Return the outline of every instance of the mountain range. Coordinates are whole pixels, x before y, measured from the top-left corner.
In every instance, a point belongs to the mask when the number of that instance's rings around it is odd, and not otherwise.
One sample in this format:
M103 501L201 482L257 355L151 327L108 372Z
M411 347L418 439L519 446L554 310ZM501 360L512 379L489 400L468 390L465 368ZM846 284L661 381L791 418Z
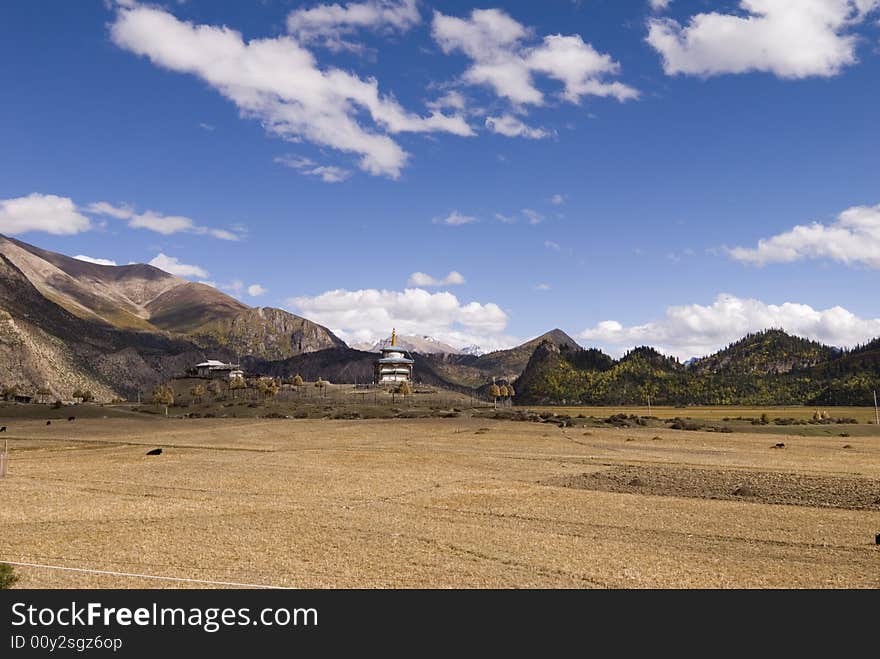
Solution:
M345 343L324 327L279 309L250 307L208 285L191 282L145 264L115 266L94 264L49 251L0 235L0 382L47 388L54 396L69 397L72 389L90 389L99 398L127 397L208 357L235 361L240 359L279 360L314 351L345 347Z
M481 354L478 348L473 346L463 349L458 349L433 337L425 335L421 336L413 335L396 335L396 345L410 352L416 352L422 354ZM390 346L391 342L390 336L374 343L367 343L351 344L353 348L375 353L380 352L382 348Z
M634 348L617 361L596 349L572 348L545 342L536 349L515 384L518 402L536 404L645 405L649 397L653 404L664 405L872 405L874 390L880 388L880 338L850 350L843 350L791 335L778 328L750 334L712 355L682 363L649 347Z
M338 383L371 382L379 342L362 351L349 346L323 326L275 307L250 307L211 286L186 280L144 263L119 266L92 264L0 235L0 385L15 384L59 398L69 398L75 389L88 389L100 400L130 398L208 358L239 362L250 373L286 377L299 374L308 381L320 378ZM421 383L459 391L484 393L493 379L514 383L517 402L552 404L643 404L649 395L655 404L871 404L873 389L880 387L880 338L851 350L841 350L773 329L749 335L715 354L683 363L647 347L637 347L618 360L594 348L584 349L563 331L555 329L513 348L482 354L476 349L457 350L429 336L402 336L399 343L416 358L416 379Z

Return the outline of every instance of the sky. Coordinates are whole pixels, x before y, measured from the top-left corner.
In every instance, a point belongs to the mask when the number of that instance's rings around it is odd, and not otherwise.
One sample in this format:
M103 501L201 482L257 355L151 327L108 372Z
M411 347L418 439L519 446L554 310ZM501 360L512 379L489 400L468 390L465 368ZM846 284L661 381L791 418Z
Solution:
M11 0L0 5L0 232L51 250L109 264L145 262L194 281L205 281L251 305L280 307L326 325L349 343L372 342L391 333L429 335L458 347L503 348L559 327L584 344L618 355L637 345L650 345L683 359L710 353L752 331L775 327L837 346L853 346L880 335L876 288L880 254L880 0L748 0L724 2L677 0L560 0L472 3L417 0L365 0L350 2L171 0L167 2Z

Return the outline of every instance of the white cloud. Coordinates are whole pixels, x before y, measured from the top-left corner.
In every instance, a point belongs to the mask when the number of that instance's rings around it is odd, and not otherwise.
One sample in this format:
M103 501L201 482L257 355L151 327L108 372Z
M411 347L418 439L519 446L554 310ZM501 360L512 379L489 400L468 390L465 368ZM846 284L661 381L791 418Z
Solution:
M421 17L416 4L416 0L368 0L364 2L351 2L344 5L336 4L323 4L307 9L297 9L289 14L287 20L288 31L304 44L317 43L335 51L346 50L361 51L362 47L345 39L360 29L405 32L421 22Z
M430 109L438 111L449 108L462 112L466 110L467 101L462 93L456 90L452 90L427 104Z
M668 8L671 3L671 0L649 0L649 4L652 10L657 11L662 11Z
M80 255L82 254L72 257L75 259L94 264L100 265L113 266L119 265L113 260L108 259L91 257L86 255Z
M188 232L193 230L195 226L194 221L190 218L182 216L167 216L156 213L152 211L148 211L142 214L135 214L129 221L129 226L133 228L144 228L165 235L170 235L184 231Z
M220 288L229 292L235 296L239 297L243 294L245 287L243 281L237 279L227 284L221 284Z
M555 194L550 198L550 202L554 205L561 205L565 204L566 200L565 196L561 194Z
M104 201L93 203L88 205L86 211L91 213L113 217L117 219L124 219L129 220L136 214L130 206L124 204L117 206Z
M549 284L545 283L539 283L534 286L534 289L540 291L544 291L551 290L551 286Z
M274 158L274 162L299 171L304 174L321 178L325 183L334 183L341 182L350 177L351 173L349 170L335 166L329 166L319 165L313 161L304 157L287 154Z
M492 132L509 137L522 137L530 139L542 139L550 136L552 134L545 129L531 127L512 115L507 114L495 117L486 117L485 124Z
M832 345L844 347L866 342L880 335L880 318L872 319L860 318L840 306L817 310L806 304L786 303L779 305L768 304L758 300L741 298L727 294L721 294L708 306L696 304L668 307L664 319L628 327L615 320L606 320L580 334L579 338L605 345L618 347L617 353L637 345L649 345L682 359L709 354L741 338L746 334L770 328L780 328L790 333Z
M452 226L458 226L467 224L477 222L477 217L462 214L458 211L454 209L451 213L444 217L436 217L431 221L435 224L442 224Z
M544 246L548 249L559 252L563 249L562 248L558 243L549 240L544 242Z
M873 206L856 206L841 212L833 223L826 225L816 222L809 225L798 225L788 231L766 239L761 239L755 248L736 247L727 251L734 259L759 265L776 262L789 262L809 258L825 258L851 265L861 264L880 269L880 204Z
M175 257L168 256L161 252L148 263L150 265L176 276L183 277L195 277L204 279L208 277L209 273L201 267L182 263Z
M289 307L312 320L328 327L348 342L374 342L386 337L393 327L401 334L428 335L456 347L477 344L489 350L516 345L517 339L502 334L507 324L507 315L497 304L472 302L463 304L450 292L431 292L418 288L408 288L402 291L367 289L353 291L337 289L312 297L294 297L285 301Z
M118 206L102 201L88 205L86 211L95 214L104 215L128 221L128 226L132 228L141 228L149 230L165 235L171 235L182 232L191 233L199 235L210 235L221 240L235 241L240 240L240 236L228 230L211 228L197 225L193 219L185 216L168 216L149 210L143 213L137 213L130 205L124 204Z
M266 294L269 290L258 284L255 283L247 287L247 292L249 296L253 297L260 296Z
M458 271L450 271L445 278L439 279L422 272L415 272L411 274L406 285L420 287L433 287L453 285L460 285L465 283L465 278Z
M545 216L538 212L528 208L524 208L522 211L523 215L527 218L528 222L533 225L541 223L545 220Z
M705 76L754 71L768 72L783 78L799 78L836 75L845 67L856 62L857 37L850 29L880 4L880 0L741 0L739 7L745 15L724 14L715 12L693 15L686 27L669 18L650 18L647 41L662 57L665 72L670 75L682 73Z
M605 78L618 74L620 67L610 56L598 52L579 36L547 35L539 46L528 46L525 42L531 31L500 9L476 9L465 19L445 15L435 10L432 25L432 36L446 54L460 50L473 62L463 75L463 80L468 84L490 86L498 96L505 98L517 105L543 105L545 96L534 84L533 75L539 73L564 83L563 99L578 104L584 95L609 96L621 101L638 97L638 91L617 81L609 82Z
M211 132L215 131L216 127L212 125L203 122L199 122L199 127L206 131Z
M74 202L69 198L49 194L33 193L23 197L0 200L0 233L15 235L34 231L38 231L58 235L70 235L88 231L91 227L90 220L79 212Z
M513 224L517 222L517 218L514 216L508 216L501 213L495 213L494 215L496 219L503 223L508 224Z
M463 136L474 135L464 118L433 112L427 118L406 112L392 96L380 95L376 78L363 79L337 68L320 69L314 56L290 36L244 41L240 33L230 28L184 22L159 8L134 5L119 8L111 29L111 39L120 47L149 58L156 66L197 76L235 104L244 116L260 120L268 131L290 141L304 140L360 156L359 167L372 174L398 178L409 156L387 133L418 132L445 132ZM372 120L372 126L361 125L365 114Z

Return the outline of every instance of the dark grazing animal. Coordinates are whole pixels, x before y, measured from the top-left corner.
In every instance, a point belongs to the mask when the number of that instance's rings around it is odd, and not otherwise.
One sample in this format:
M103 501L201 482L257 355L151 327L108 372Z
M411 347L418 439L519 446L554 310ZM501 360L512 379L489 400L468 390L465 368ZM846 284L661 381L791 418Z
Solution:
M49 420L47 420L46 423L47 426L51 425L51 421Z
M147 452L147 455L160 455L164 452L162 448L157 448Z
M6 426L2 426L1 428L0 426L0 432L6 432Z
M68 421L71 422L75 421L75 416L70 416L69 418L68 416Z

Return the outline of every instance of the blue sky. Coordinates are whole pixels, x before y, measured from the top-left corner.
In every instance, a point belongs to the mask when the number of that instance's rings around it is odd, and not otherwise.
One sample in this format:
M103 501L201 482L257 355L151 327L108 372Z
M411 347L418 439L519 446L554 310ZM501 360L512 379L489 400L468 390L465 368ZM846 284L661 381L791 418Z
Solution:
M0 23L0 231L60 253L125 262L150 262L194 280L209 281L251 305L284 307L330 326L353 344L386 336L392 325L406 333L430 334L455 345L506 346L556 327L617 354L633 345L650 344L683 358L708 352L747 332L774 325L837 345L852 345L880 334L875 292L880 261L880 0L753 0L738 2L558 0L480 4L375 0L330 5L270 0L254 3L195 0L154 4L27 0L2 4Z

